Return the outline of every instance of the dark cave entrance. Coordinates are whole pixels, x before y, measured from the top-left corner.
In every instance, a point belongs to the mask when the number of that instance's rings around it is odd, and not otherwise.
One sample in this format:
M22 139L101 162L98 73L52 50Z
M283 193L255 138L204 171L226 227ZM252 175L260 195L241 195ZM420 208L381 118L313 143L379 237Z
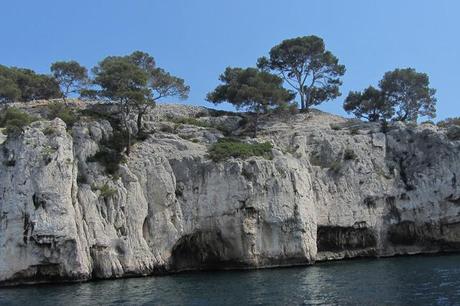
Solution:
M235 264L229 259L229 254L232 249L231 245L224 239L219 231L197 231L191 234L186 235L179 239L173 248L171 258L171 266L174 271L195 270L213 270L225 268Z

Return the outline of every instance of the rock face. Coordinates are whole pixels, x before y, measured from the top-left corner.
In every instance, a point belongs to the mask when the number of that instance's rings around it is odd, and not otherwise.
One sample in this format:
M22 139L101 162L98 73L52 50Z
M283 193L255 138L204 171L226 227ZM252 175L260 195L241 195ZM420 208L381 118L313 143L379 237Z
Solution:
M102 119L83 119L69 131L60 119L35 122L18 137L1 143L0 162L0 281L2 285L56 281L71 281L153 274L198 269L228 269L310 264L316 261L366 256L383 256L460 250L460 141L448 136L445 131L431 125L409 126L394 124L383 134L380 125L353 121L323 113L299 114L290 119L268 118L263 122L258 141L271 141L274 146L272 160L257 157L214 162L207 157L207 148L231 129L237 128L241 119L238 115L217 116L203 107L161 106L145 118L145 128L151 135L135 144L129 157L122 161L118 170L112 174L94 157L112 138L114 132L110 123ZM179 124L171 122L174 117L196 117L201 124ZM206 127L208 123L218 126L219 130Z

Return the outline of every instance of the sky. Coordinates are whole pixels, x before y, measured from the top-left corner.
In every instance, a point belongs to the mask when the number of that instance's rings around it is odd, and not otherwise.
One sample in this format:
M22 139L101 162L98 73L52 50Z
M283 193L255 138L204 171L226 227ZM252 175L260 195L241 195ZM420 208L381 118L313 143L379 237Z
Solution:
M0 0L0 64L30 68L41 73L49 73L50 63L59 60L76 60L90 69L107 55L126 55L135 50L142 50L154 56L158 65L175 75L185 79L191 88L189 98L181 103L215 107L205 100L206 94L219 84L218 78L227 66L238 67L254 66L260 56L267 55L271 47L285 39L316 34L324 39L326 46L347 68L341 89L342 97L323 103L319 109L345 116L342 106L343 101L350 90L361 90L370 85L376 86L385 72L398 68L412 67L429 75L431 86L437 89L438 119L460 115L459 99L457 91L460 85L460 1L456 0L261 0L82 0L75 1L51 0ZM164 102L179 102L174 97ZM228 105L218 106L228 109Z

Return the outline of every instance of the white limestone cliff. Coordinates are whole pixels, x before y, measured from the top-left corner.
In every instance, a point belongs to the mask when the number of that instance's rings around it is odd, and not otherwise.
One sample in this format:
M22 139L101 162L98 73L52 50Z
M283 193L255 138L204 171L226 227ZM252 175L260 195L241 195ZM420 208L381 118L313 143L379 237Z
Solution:
M109 175L101 164L91 159L112 136L113 130L108 120L88 118L77 123L70 131L60 119L32 123L21 136L7 140L0 145L0 281L2 285L56 281L72 281L165 273L192 269L245 268L311 264L316 261L364 256L383 256L460 250L460 141L450 139L445 131L427 123L416 127L393 123L384 134L379 124L364 123L319 112L300 114L288 119L266 118L257 141L270 141L274 146L272 159L257 157L214 162L207 155L207 148L229 130L238 129L239 115L216 116L205 108L163 104L146 117L144 125L150 136L135 144L129 157L122 161L117 174ZM220 126L222 130L186 124L175 124L167 121L174 117L195 117L202 122Z

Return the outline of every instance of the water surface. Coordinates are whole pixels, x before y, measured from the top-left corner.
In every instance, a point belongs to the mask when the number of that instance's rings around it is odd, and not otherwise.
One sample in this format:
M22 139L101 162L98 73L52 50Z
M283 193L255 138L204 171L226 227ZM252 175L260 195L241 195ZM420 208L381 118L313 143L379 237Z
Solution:
M65 285L46 285L8 288L0 289L0 305L186 305L460 305L460 254L447 256L420 256L383 259L355 260L318 264L314 266L277 269L191 273L157 277L136 278Z

